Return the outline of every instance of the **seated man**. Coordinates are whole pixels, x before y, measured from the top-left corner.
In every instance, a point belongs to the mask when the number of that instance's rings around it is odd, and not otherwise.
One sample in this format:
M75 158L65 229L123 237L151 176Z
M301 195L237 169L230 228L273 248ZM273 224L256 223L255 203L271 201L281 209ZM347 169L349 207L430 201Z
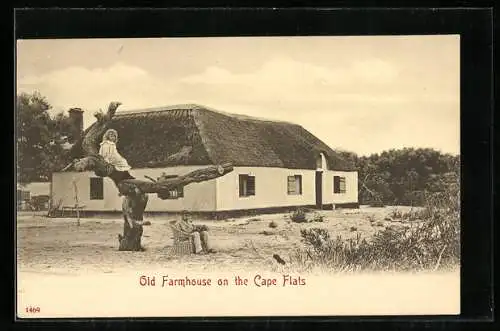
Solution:
M183 211L181 220L176 222L175 225L181 234L186 238L192 238L195 248L195 253L198 254L202 252L211 253L215 253L215 250L210 247L209 243L208 232L208 228L204 225L194 225L189 219L186 211Z

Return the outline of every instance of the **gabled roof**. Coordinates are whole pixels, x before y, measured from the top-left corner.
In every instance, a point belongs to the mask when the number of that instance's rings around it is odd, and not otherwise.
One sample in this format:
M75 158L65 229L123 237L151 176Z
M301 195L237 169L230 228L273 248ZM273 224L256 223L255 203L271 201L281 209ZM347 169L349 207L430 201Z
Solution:
M273 121L245 116L225 113L199 105L189 104L130 111L118 111L109 126L116 129L119 135L118 150L134 168L186 165L208 165L232 162L234 166L247 166L280 167L294 169L316 169L318 156L324 152L330 169L339 170L353 170L354 166L316 137L299 125L286 122Z

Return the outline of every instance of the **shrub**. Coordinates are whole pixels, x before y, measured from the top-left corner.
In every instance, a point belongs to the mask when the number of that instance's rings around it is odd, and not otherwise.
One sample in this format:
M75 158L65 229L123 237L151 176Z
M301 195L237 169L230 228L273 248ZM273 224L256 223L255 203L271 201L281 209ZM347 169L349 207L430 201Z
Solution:
M319 213L315 213L312 219L312 222L323 222L324 220L324 216Z
M460 260L460 203L458 185L450 185L445 192L426 194L426 209L410 212L406 217L422 219L422 222L405 227L397 227L391 226L377 232L368 240L357 233L356 238L344 239L339 236L333 240L325 229L314 228L301 231L301 237L306 246L305 253L299 256L306 256L310 263L340 270L408 270L437 269L445 267L458 265Z
M312 228L310 229L301 229L300 231L303 242L311 245L314 250L321 252L330 240L330 236L327 230L322 228Z
M276 222L274 221L272 221L269 223L269 227L272 228L276 228L278 226Z
M398 209L394 209L389 213L389 217L393 219L403 219L403 217L404 213L400 210Z
M290 217L293 222L302 223L307 222L306 212L303 209L299 208L297 210L293 211Z
M413 210L413 209L407 212L394 211L390 214L393 218L400 219L411 222L419 220L429 219L432 216L428 207L424 207L426 208L420 208Z
M369 205L371 207L385 207L385 204L381 201L372 201L374 202L370 202Z

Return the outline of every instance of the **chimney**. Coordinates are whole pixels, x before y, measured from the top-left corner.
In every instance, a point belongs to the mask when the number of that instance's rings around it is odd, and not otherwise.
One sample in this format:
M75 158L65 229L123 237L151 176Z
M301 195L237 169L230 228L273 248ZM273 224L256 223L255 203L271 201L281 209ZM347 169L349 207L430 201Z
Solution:
M71 131L70 134L73 141L74 142L79 139L82 135L83 131L83 110L80 108L70 108L68 112L69 114L69 119Z

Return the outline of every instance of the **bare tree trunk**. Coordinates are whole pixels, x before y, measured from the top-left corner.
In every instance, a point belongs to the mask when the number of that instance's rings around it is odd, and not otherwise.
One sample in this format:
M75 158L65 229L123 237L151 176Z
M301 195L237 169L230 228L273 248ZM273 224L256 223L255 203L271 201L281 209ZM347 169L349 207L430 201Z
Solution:
M119 243L119 251L142 251L143 249L141 242L143 231L143 214L148 201L148 196L143 193L139 193L141 194L125 196L122 203L122 211L124 219L124 224L123 235L118 235Z
M113 165L109 164L99 155L98 150L99 143L118 107L122 103L116 102L111 102L106 114L99 112L95 114L97 121L85 133L81 143L83 158L73 160L71 164L67 165L62 171L75 170L79 172L92 171L99 177L108 177L113 180L119 192L123 196L122 211L124 219L123 235L118 235L120 251L142 251L141 240L143 229L143 214L148 202L148 193L156 193L160 199L168 199L169 191L183 187L189 184L215 179L233 171L233 166L229 163L217 166L211 166L190 172L184 175L173 177L162 176L156 180L147 177L149 181L136 179L121 179L115 176L116 170Z

